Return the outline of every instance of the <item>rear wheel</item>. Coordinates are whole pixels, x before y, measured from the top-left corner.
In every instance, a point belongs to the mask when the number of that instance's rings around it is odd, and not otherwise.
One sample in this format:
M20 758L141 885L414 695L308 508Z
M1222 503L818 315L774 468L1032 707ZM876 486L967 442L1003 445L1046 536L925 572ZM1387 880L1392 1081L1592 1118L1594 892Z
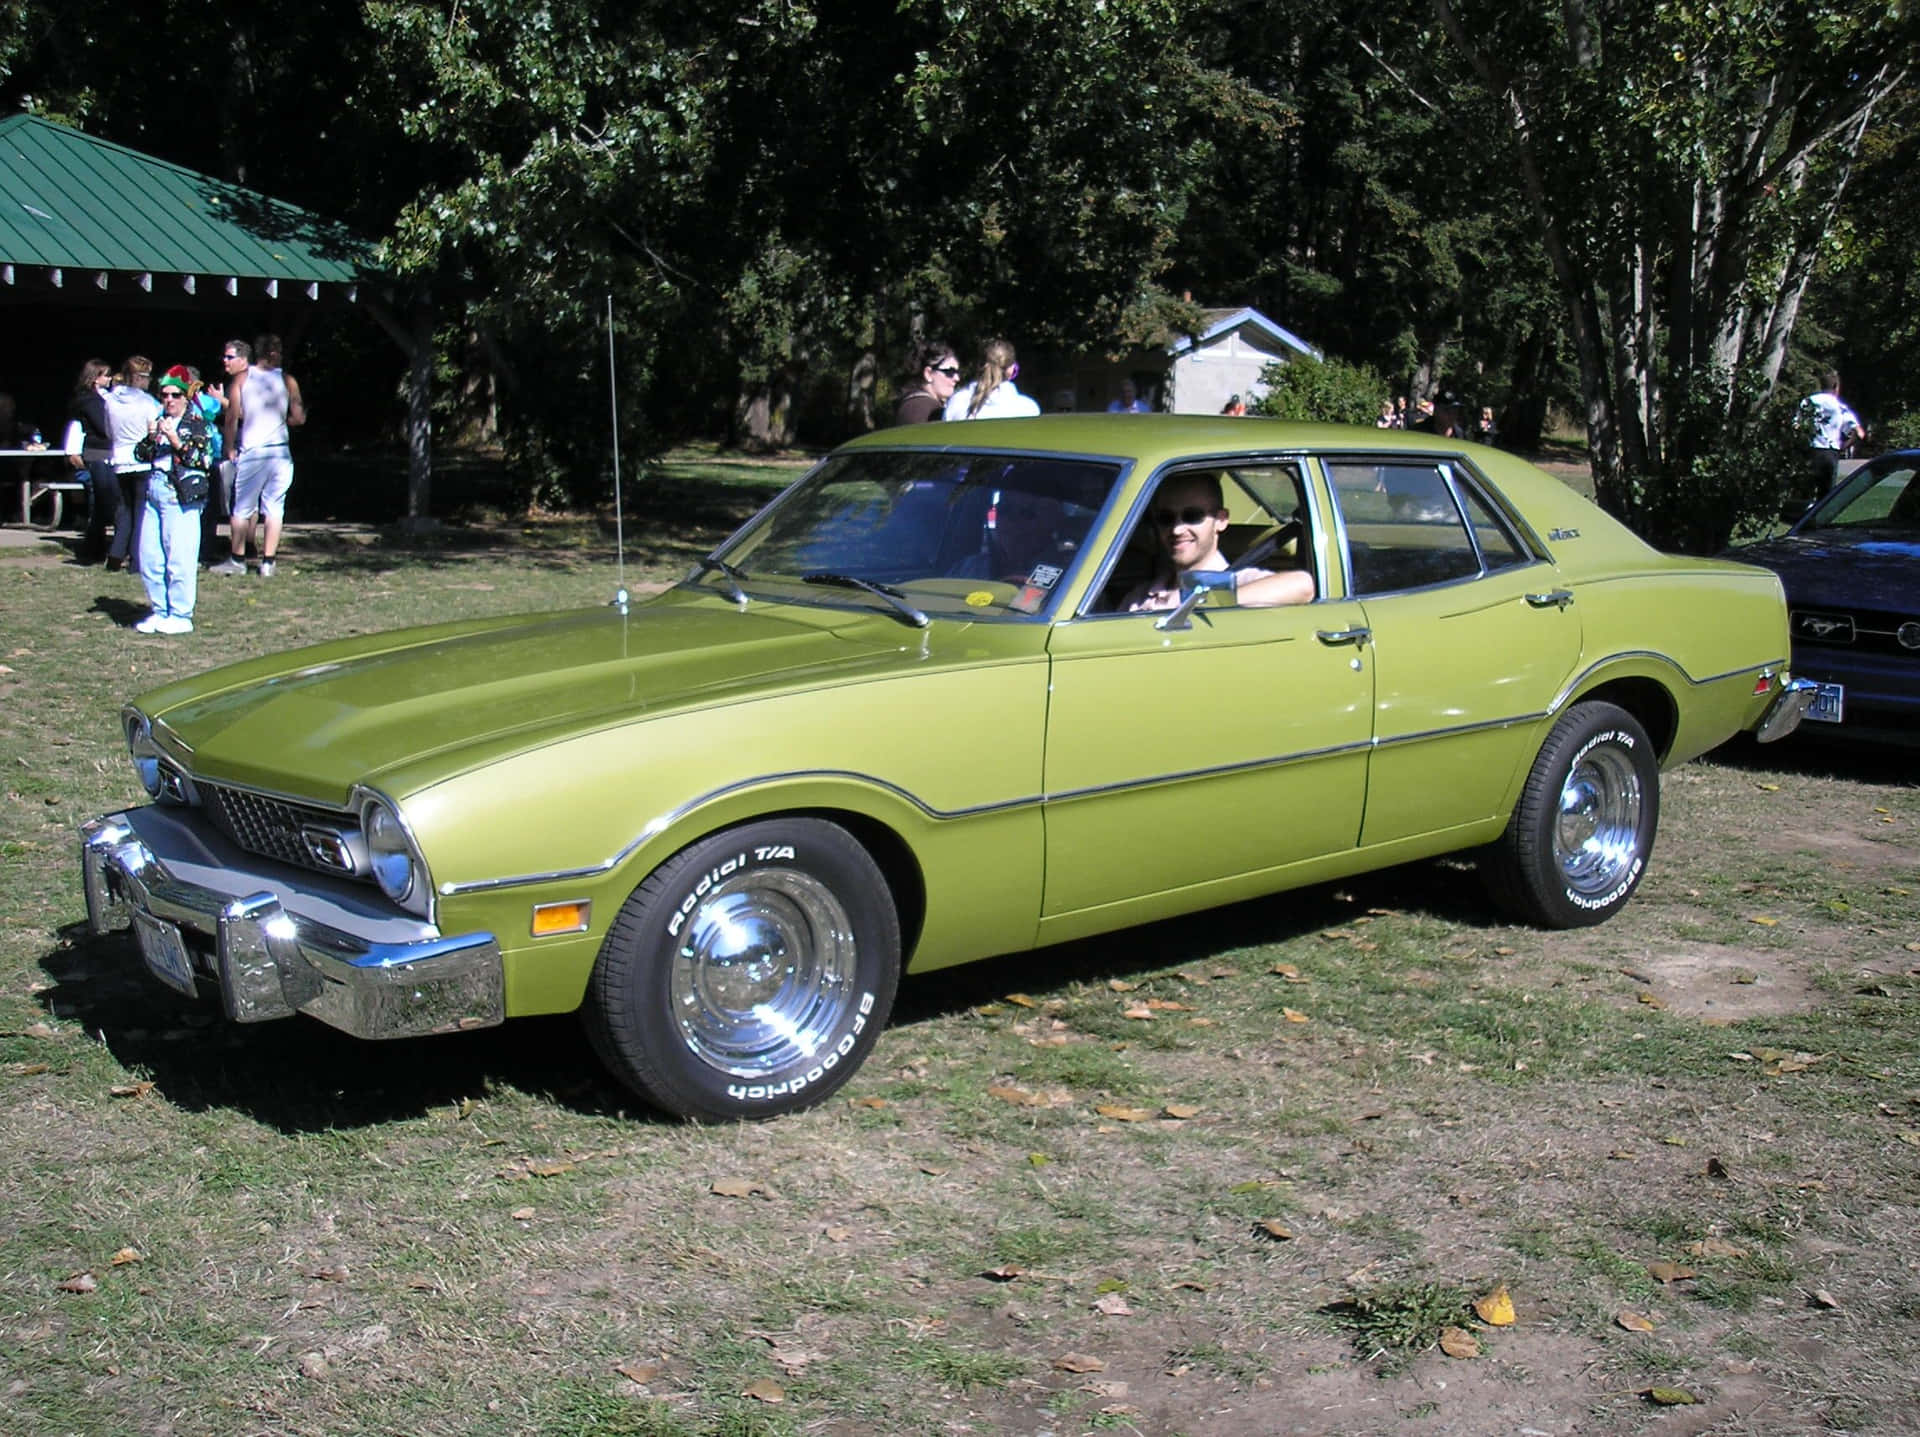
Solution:
M654 1106L678 1116L714 1120L769 1117L819 1103L845 1081L869 1053L890 1011L900 964L899 921L883 876L867 851L844 829L822 819L765 820L703 839L661 865L630 897L608 934L590 979L584 1017L590 1041L613 1075Z
M1537 756L1505 834L1484 856L1481 867L1492 895L1504 908L1531 922L1562 928L1598 924L1623 907L1641 879L1653 849L1659 810L1659 771L1651 742L1634 716L1613 704L1595 701L1574 705L1553 728Z

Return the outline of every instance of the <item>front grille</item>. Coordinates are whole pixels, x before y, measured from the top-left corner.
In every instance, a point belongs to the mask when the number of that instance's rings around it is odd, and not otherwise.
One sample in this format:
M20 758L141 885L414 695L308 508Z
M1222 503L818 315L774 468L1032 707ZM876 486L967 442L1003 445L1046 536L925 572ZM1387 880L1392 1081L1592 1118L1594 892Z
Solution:
M344 817L339 811L293 803L246 790L199 782L197 786L210 820L228 839L247 851L285 863L338 876L340 869L316 861L301 836L302 826L312 823L338 829Z
M1790 613L1791 632L1796 642L1833 648L1848 648L1859 652L1916 657L1916 649L1901 640L1902 626L1911 637L1915 615L1865 610L1816 610L1795 608Z

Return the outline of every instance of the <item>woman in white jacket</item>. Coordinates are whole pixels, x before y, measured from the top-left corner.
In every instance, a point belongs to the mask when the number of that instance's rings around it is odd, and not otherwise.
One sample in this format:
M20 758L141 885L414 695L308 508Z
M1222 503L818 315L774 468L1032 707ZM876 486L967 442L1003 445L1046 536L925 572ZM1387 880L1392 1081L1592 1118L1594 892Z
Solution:
M946 403L945 418L949 421L971 419L1037 417L1041 412L1039 403L1019 391L1014 382L1018 369L1014 348L1007 340L996 338L987 343L979 376L975 381L956 391Z

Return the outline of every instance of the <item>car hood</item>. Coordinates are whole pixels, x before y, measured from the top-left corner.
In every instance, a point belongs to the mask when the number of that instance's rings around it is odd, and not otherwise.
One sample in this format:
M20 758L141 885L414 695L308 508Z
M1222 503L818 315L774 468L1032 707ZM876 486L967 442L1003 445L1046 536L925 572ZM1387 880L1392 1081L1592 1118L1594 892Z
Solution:
M701 702L722 702L756 692L841 679L925 653L921 636L884 617L796 605L759 604L743 612L726 603L669 596L626 612L611 607L372 635L231 666L153 691L135 703L155 721L156 734L200 777L343 804L355 783L382 784L383 776L406 764L411 786L565 736Z
M1791 604L1799 606L1908 611L1920 609L1920 539L1887 531L1816 529L1801 533L1793 533L1728 552L1727 557L1770 568L1780 575Z

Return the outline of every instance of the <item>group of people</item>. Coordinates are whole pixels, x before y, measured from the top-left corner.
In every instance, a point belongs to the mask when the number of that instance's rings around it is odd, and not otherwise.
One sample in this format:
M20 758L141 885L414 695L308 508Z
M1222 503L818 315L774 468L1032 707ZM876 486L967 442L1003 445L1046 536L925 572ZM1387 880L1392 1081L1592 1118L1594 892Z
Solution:
M916 355L915 376L896 409L895 425L972 419L1034 417L1042 413L1038 402L1021 392L1016 385L1019 368L1013 344L997 337L984 346L982 361L969 383L960 385L963 369L952 346L941 339L923 342Z
M1421 398L1409 409L1408 397L1402 394L1398 398L1382 400L1375 428L1431 433L1439 437L1465 439L1490 446L1498 446L1499 430L1492 406L1482 405L1476 418L1468 420L1468 407L1448 399L1437 404L1432 398Z
M152 611L133 626L140 633L170 635L192 632L200 563L216 574L246 573L249 546L258 536L260 577L273 577L292 472L288 430L306 421L298 384L283 372L279 337L266 333L253 343L231 339L222 346L223 381L207 384L193 365L176 364L155 377L153 362L141 355L130 355L116 372L100 359L88 359L80 370L69 411L68 460L84 481L89 503L79 556L82 563L104 562L109 571L133 566L144 584ZM210 507L230 524L227 546L202 525Z

